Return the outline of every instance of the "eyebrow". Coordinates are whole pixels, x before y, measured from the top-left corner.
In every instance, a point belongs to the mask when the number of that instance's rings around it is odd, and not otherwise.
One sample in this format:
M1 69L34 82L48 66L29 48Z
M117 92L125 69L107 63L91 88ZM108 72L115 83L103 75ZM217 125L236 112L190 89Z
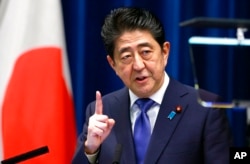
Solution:
M140 48L141 47L148 47L152 48L152 45L151 44L147 42L144 42L139 44L136 46ZM122 48L118 51L119 53L120 54L121 54L129 50L130 49L132 48L129 47L126 47Z

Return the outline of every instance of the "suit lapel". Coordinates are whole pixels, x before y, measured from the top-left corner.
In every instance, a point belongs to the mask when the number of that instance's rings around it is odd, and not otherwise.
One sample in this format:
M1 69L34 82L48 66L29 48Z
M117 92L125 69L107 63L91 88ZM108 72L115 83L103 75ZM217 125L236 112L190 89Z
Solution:
M187 104L181 102L182 98L182 96L187 93L185 89L175 81L171 79L168 87L164 96L158 115L154 128L149 145L145 161L145 163L156 163L161 154L161 153L167 146L175 130L187 107ZM183 109L181 113L176 113L176 115L171 119L168 118L169 114L173 111L175 111L177 105L181 105Z
M115 120L116 122L114 128L115 133L117 141L117 143L122 144L122 152L121 163L128 163L126 162L132 163L130 164L136 163L136 159L135 155L132 131L130 117L130 101L128 91L128 89L124 88L121 93L117 94L115 97L115 102L114 106L117 108L112 107L114 111L113 112L113 116L112 116Z

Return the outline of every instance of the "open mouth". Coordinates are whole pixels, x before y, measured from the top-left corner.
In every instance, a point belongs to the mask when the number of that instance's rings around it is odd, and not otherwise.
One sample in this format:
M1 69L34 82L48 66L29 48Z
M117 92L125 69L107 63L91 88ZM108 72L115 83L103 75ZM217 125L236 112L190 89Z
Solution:
M143 76L144 77L138 77L137 76L136 81L142 82L140 81L144 81L147 77Z

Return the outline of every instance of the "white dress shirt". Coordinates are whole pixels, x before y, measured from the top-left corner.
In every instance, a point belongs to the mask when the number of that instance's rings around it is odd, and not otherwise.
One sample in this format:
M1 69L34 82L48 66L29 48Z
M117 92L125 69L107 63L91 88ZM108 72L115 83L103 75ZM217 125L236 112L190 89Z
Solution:
M149 97L151 99L155 101L155 103L147 112L148 117L149 117L151 128L151 133L152 133L156 120L160 107L161 103L165 93L167 86L168 88L169 82L169 77L165 71L164 77L164 81L163 84L158 91ZM135 103L136 100L140 98L134 94L131 90L129 90L130 102L130 114L132 127L133 133L134 131L134 126L136 119L140 113L141 111Z

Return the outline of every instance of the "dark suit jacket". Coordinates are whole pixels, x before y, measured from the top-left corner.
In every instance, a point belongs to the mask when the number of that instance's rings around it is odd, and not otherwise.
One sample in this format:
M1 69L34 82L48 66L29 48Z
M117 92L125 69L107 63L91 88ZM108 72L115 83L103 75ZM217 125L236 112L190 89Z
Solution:
M166 164L200 164L204 163L209 164L225 164L229 163L229 156L230 138L227 118L223 109L216 109L204 108L197 103L197 93L194 88L184 85L172 79L171 80L164 96L151 138L146 157L145 164ZM104 113L115 120L116 122L110 134L101 146L98 158L99 163L107 164L111 164L115 153L115 148L118 143L122 145L122 153L120 163L125 164L136 164L136 159L131 126L129 105L130 105L129 93L127 87L109 94L103 97L103 107ZM86 122L84 126L83 132L78 139L78 146L73 160L73 164L88 163L84 151L83 144L86 137L88 122L88 118L94 113L95 103L93 102L87 107ZM171 111L175 111L177 105L181 105L183 109L181 113L177 113L172 120L168 119L168 116ZM218 97L205 91L201 91L201 94L208 100L214 100Z

